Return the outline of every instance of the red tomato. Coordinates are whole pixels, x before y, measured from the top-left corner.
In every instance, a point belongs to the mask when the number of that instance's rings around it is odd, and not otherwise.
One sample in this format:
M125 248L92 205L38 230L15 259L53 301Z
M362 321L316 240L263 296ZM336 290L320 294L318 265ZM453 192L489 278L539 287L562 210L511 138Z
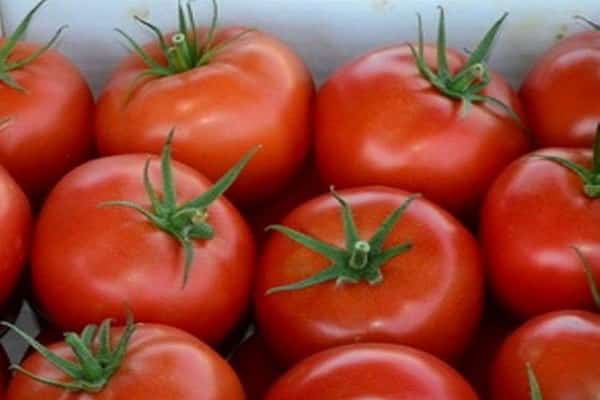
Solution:
M331 263L326 257L278 233L273 234L265 244L256 278L255 301L258 326L276 357L288 365L314 353L333 346L358 342L387 342L411 345L451 361L459 356L465 348L478 324L482 305L483 283L482 269L476 242L469 232L451 215L426 200L417 199L408 207L398 223L389 232L380 252L372 241L383 222L395 210L407 205L408 194L400 190L381 187L365 187L345 190L339 194L352 209L360 242L369 240L371 249L365 257L367 263L365 273L376 263L380 274L358 278L352 283L349 278L332 280L301 289L267 294L273 288L294 283L323 272ZM323 195L298 207L283 220L283 225L320 240L349 263L353 257L346 249L347 240L343 227L340 203L330 195ZM403 247L405 252L380 264L382 255Z
M63 330L77 330L88 324L111 317L123 322L129 308L140 321L162 323L183 329L213 344L220 342L234 326L246 310L254 262L254 242L248 227L236 209L224 198L218 198L202 213L190 218L203 217L214 229L214 238L207 240L189 240L194 256L187 281L183 284L185 253L180 243L136 211L119 207L98 207L102 202L125 199L135 202L148 211L150 202L141 175L148 157L144 155L121 155L91 161L70 172L51 192L41 212L35 234L32 259L32 279L35 295L50 321ZM172 171L178 205L182 204L207 191L211 183L196 171L182 164L174 163ZM152 162L149 168L149 177L152 182L159 180L160 170L158 163ZM167 196L163 188L158 198Z
M494 366L492 384L492 400L530 400L530 388L528 383L527 362L531 365L540 387L544 400L592 400L597 398L600 379L600 316L584 311L566 311L546 314L531 320L509 337L503 346Z
M527 151L529 144L519 124L508 114L492 104L474 103L469 110L464 110L461 101L445 96L421 75L409 46L401 45L376 50L353 61L336 71L319 91L316 108L316 157L318 166L325 182L341 188L375 184L391 186L422 193L428 198L461 216L473 214L493 180L507 164ZM521 108L517 95L500 75L490 72L491 81L481 94L496 98L520 114ZM453 73L464 67L467 58L452 49L447 49L449 69ZM426 45L423 60L431 67L435 66L436 46Z
M597 123L600 119L600 102L595 101L600 90L600 77L598 70L600 63L600 31L594 30L573 35L559 42L544 53L539 59L524 81L520 91L520 95L532 130L539 146L544 147L556 146L573 147L588 146L592 144Z
M511 164L496 181L487 196L481 218L481 236L488 264L490 281L496 295L507 308L516 315L525 318L553 310L590 308L594 307L582 262L571 246L577 246L588 260L596 280L600 280L600 202L584 193L582 181L577 175L565 167L539 157L544 156L557 156L590 167L592 160L591 152L587 150L549 149L529 155Z
M18 90L3 83L0 75L0 164L6 167L27 193L35 197L41 197L68 171L88 158L92 152L93 138L91 131L94 105L91 91L79 70L68 60L55 50L49 50L23 67L12 70L8 74L22 89ZM9 56L6 64L22 61L40 49L40 45L31 43L19 42ZM7 45L10 38L0 38L0 48ZM6 65L0 60L0 71ZM22 35L17 35L15 39L20 39Z
M248 400L263 400L269 388L276 379L282 374L282 370L278 367L275 361L268 351L263 339L256 331L251 337L246 340L236 349L230 362L240 379L245 390L246 394Z
M445 363L426 353L404 346L380 344L357 344L331 349L317 354L301 362L285 374L272 388L266 398L268 400L298 400L302 399L325 400L360 399L416 399L439 400L474 400L478 397L462 377Z
M311 103L314 89L310 73L299 57L282 42L264 33L252 31L240 36L242 28L225 28L215 31L214 48L228 43L204 65L185 71L158 78L152 77L144 81L132 92L140 75L149 69L138 54L127 57L114 73L98 102L95 127L98 148L103 155L139 152L160 152L167 131L175 126L179 132L174 144L175 158L193 167L212 179L219 177L249 148L262 143L263 149L252 162L232 189L231 197L245 204L266 198L282 189L303 162L309 147ZM166 58L157 41L144 47L145 51L161 65L166 65ZM204 31L197 36L188 30L188 37L197 37L202 44L208 40Z
M32 218L28 200L23 192L5 169L0 166L0 306L4 306L13 292L21 276L28 251Z
M116 372L99 392L69 391L46 384L35 381L23 374L17 373L9 386L7 400L89 400L134 400L150 399L171 400L244 400L243 390L233 371L223 359L209 347L189 334L174 328L160 325L138 324L127 348L125 357ZM71 383L71 379L37 352L26 359L22 367L33 374L60 382ZM59 356L71 361L76 361L72 349L64 342L52 344L49 348ZM113 337L112 343L115 348L123 332L123 328L113 328L111 332Z

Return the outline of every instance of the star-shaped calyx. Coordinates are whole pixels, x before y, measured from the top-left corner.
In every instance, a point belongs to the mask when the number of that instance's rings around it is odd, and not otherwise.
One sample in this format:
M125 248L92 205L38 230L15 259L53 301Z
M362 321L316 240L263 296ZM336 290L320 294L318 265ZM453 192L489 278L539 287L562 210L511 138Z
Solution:
M292 284L275 287L268 290L266 294L304 289L328 281L334 281L338 284L348 283L353 284L365 281L373 285L380 283L384 279L381 269L387 262L412 248L412 243L408 241L384 249L383 246L399 219L410 205L419 195L412 195L399 207L388 216L370 239L366 240L359 237L352 210L349 204L331 188L332 195L340 205L345 238L345 248L340 248L323 241L282 225L274 225L267 228L281 233L309 249L326 257L331 263L328 267L310 277Z

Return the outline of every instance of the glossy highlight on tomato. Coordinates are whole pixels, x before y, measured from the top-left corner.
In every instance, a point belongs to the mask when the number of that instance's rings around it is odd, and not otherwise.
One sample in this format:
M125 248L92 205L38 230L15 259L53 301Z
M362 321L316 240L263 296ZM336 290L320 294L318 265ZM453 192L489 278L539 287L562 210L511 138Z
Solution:
M440 400L475 400L479 398L465 380L449 366L429 354L404 346L380 344L357 344L339 347L316 354L304 360L290 370L277 381L266 397L267 400L297 400L312 399L316 400L361 399L417 399Z
M544 400L592 400L599 394L597 385L600 380L600 316L586 311L561 311L542 315L527 322L506 340L496 360L492 374L492 400L531 400L527 371L527 364L529 364L536 377Z

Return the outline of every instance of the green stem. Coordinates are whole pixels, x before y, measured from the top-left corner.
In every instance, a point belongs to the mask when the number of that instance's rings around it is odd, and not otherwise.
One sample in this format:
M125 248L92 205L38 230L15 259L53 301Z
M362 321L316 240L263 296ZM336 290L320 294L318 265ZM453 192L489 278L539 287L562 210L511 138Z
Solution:
M12 369L27 376L37 382L72 392L98 393L103 390L121 366L128 349L131 338L136 328L131 316L129 316L124 330L115 349L110 349L111 335L111 327L110 320L105 320L100 326L92 325L86 326L80 334L70 333L65 334L65 342L71 349L77 360L73 362L62 358L15 326L7 322L0 322L0 324L9 328L24 340L43 357L60 371L70 378L69 382L58 381L31 373L18 365L11 366Z
M37 12L48 0L40 0L34 7L24 18L17 27L15 31L5 39L4 43L0 47L0 82L17 91L26 92L25 88L15 81L10 72L24 68L34 62L51 48L58 40L66 28L66 25L59 28L47 44L41 47L26 57L22 59L9 62L11 56L18 43L22 40L28 29L34 16Z
M365 268L369 262L369 255L371 247L368 241L360 240L355 243L354 244L351 252L351 256L349 262L349 266L354 269L360 270Z
M593 147L593 156L591 168L562 157L552 156L539 156L540 159L553 162L569 170L578 176L582 182L584 194L590 198L595 199L600 198L600 124L598 124Z
M194 257L194 244L196 240L211 240L215 234L214 228L208 220L209 208L235 181L260 148L258 145L252 149L211 187L203 194L183 204L177 204L175 182L172 169L171 152L174 130L172 130L168 136L161 155L161 173L163 197L159 196L150 179L149 174L150 161L146 162L143 169L143 183L153 209L147 209L141 205L129 200L117 200L100 203L100 206L124 207L140 213L159 229L170 235L179 242L184 251L183 263L184 267L183 280L183 288L187 282Z
M403 253L410 251L412 247L411 242L406 242L383 250L383 244L392 232L397 222L417 196L411 196L388 216L369 240L360 239L357 229L352 210L349 204L331 188L332 195L340 205L345 238L345 248L338 248L321 240L284 226L277 225L266 228L277 231L305 247L325 257L331 261L330 265L313 275L293 283L274 287L267 290L266 295L282 292L299 290L330 281L334 281L338 284L357 284L363 280L372 285L379 284L384 278L381 270L389 261Z
M421 17L418 13L418 51L413 45L409 45L418 69L422 76L430 82L432 86L445 96L462 102L461 113L466 114L471 108L471 103L487 103L499 108L513 119L521 126L523 126L518 115L507 105L501 101L481 94L490 82L491 77L486 65L494 41L507 15L506 13L490 28L475 50L471 52L469 58L463 67L454 76L449 70L447 59L445 16L443 8L439 6L440 14L438 28L437 51L437 68L435 72L428 66L424 53L424 37Z

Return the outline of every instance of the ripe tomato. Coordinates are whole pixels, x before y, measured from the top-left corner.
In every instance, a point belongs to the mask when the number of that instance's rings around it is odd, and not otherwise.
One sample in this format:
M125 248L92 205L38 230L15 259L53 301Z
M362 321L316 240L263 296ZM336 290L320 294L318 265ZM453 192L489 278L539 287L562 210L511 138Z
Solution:
M87 346L93 357L103 366L99 375L103 379L78 381L59 369L39 353L31 354L20 367L37 376L64 384L74 384L84 382L92 386L94 390L67 390L37 381L18 371L9 386L6 400L86 400L92 398L96 400L154 399L167 400L244 400L243 390L234 372L222 358L209 347L194 337L180 330L168 326L148 324L138 324L129 340L124 347L124 358L118 361L115 374L108 374L106 365L100 359L100 337L96 337L91 346ZM73 349L64 341L49 346L50 350L60 357L79 366L83 364L73 353ZM126 332L123 328L111 328L110 333L113 350L118 349Z
M61 180L50 194L41 212L34 238L32 261L32 275L33 289L42 309L56 326L65 330L81 329L84 325L112 317L122 322L129 308L139 320L167 324L186 330L212 344L220 342L234 326L246 310L254 264L254 242L249 228L236 209L224 198L218 198L208 205L185 211L179 204L186 204L200 194L214 197L215 193L209 181L196 171L182 164L174 163L169 174L177 189L170 187L164 177L164 168L169 165L169 146L166 146L162 157L163 187L155 198L176 201L178 210L163 203L153 207L141 176L144 169L150 182L156 182L162 172L156 162L145 163L149 158L144 155L123 155L97 159L78 167ZM137 203L143 212L156 214L155 219L166 223L164 227L157 225L140 212L121 207L99 207L102 203L120 199ZM210 234L203 239L193 236L183 237L197 229Z
M259 333L255 332L235 350L230 362L241 381L245 391L248 400L263 400L268 390L272 384L283 372L278 366L276 362L268 351L263 339Z
M255 301L258 326L273 354L284 363L288 365L316 352L338 345L359 342L387 342L411 345L446 359L455 359L464 350L479 322L483 293L483 277L477 245L470 233L448 213L428 201L414 198L397 189L378 187L365 187L341 191L336 199L330 195L320 196L300 206L284 219L279 231L290 228L321 241L317 246L312 240L308 248L279 233L272 234L265 244L256 278ZM345 228L354 224L353 219L358 229L351 235L345 234ZM316 277L316 284L305 285L302 280ZM334 264L345 273L339 274L327 267ZM394 226L388 218L401 216L401 220ZM353 218L343 220L341 212L353 214ZM337 260L328 260L324 253L332 254ZM297 291L283 285L297 285ZM443 325L445 334L439 333Z
M600 103L594 100L600 91L600 76L597 69L600 64L600 31L593 30L573 35L559 42L544 53L538 60L524 81L520 91L520 96L538 145L542 147L558 146L571 147L588 146L592 144L597 123L600 119Z
M49 50L33 60L20 67L15 64L33 55L40 49L41 45L19 41L25 32L16 31L12 36L0 39L0 49L4 49L18 41L6 60L0 57L0 71L8 67L9 73L0 72L0 164L5 166L27 193L37 198L42 196L68 171L88 158L92 150L93 138L91 131L94 105L91 92L84 78L75 66L57 51ZM25 28L29 25L33 14L45 1L41 1L23 22Z
M336 71L319 91L316 108L316 160L324 181L342 188L378 184L418 192L456 214L471 217L476 211L485 193L495 178L507 164L527 151L529 143L521 127L511 116L496 105L469 100L476 96L490 96L502 102L519 114L521 109L517 95L501 76L486 70L483 63L466 64L466 57L440 43L440 48L446 54L450 72L481 67L475 74L487 74L490 82L480 94L470 95L475 87L466 87L467 93L455 93L455 97L447 97L422 75L409 45L394 46L376 50L353 61ZM423 63L433 68L437 47L432 45L424 46ZM468 110L463 107L470 102L474 103ZM479 80L472 76L474 86Z
M213 25L208 32L191 30L189 25L178 30L189 34L179 36L190 48L202 47L198 52L200 58L205 54L207 59L192 66L157 73L140 82L138 78L148 70L148 66L138 54L127 56L114 73L98 102L95 127L98 148L103 155L139 152L159 153L167 130L175 126L179 132L174 144L175 158L195 168L211 179L219 178L251 145L262 144L263 148L232 189L231 197L245 204L266 198L282 189L303 162L309 146L311 105L314 89L310 73L299 57L280 41L264 33L236 28L215 29ZM144 51L159 64L166 67L168 60L158 41L143 47ZM168 46L176 53L178 45L167 35Z
M462 377L445 363L426 353L404 346L381 344L356 344L331 349L312 356L298 364L277 381L267 396L266 400L289 400L312 399L316 400L361 399L417 399L440 400L474 400L478 397Z
M546 314L529 321L508 338L504 344L495 363L492 378L492 400L530 400L530 388L528 382L527 364L529 364L536 377L544 400L591 400L597 398L600 376L600 316L586 311L565 311Z
M5 306L19 281L28 254L32 218L28 200L24 193L4 168L0 167L0 306Z
M600 279L600 202L593 196L588 196L583 190L593 191L593 185L584 185L579 176L562 165L540 158L548 156L559 157L587 168L592 164L592 153L587 150L548 149L526 156L510 165L496 181L488 194L482 211L481 226L481 236L487 260L490 281L496 295L507 308L516 315L525 318L553 310L592 308L594 303L589 289L583 264L571 246L577 246L588 260L596 280Z

